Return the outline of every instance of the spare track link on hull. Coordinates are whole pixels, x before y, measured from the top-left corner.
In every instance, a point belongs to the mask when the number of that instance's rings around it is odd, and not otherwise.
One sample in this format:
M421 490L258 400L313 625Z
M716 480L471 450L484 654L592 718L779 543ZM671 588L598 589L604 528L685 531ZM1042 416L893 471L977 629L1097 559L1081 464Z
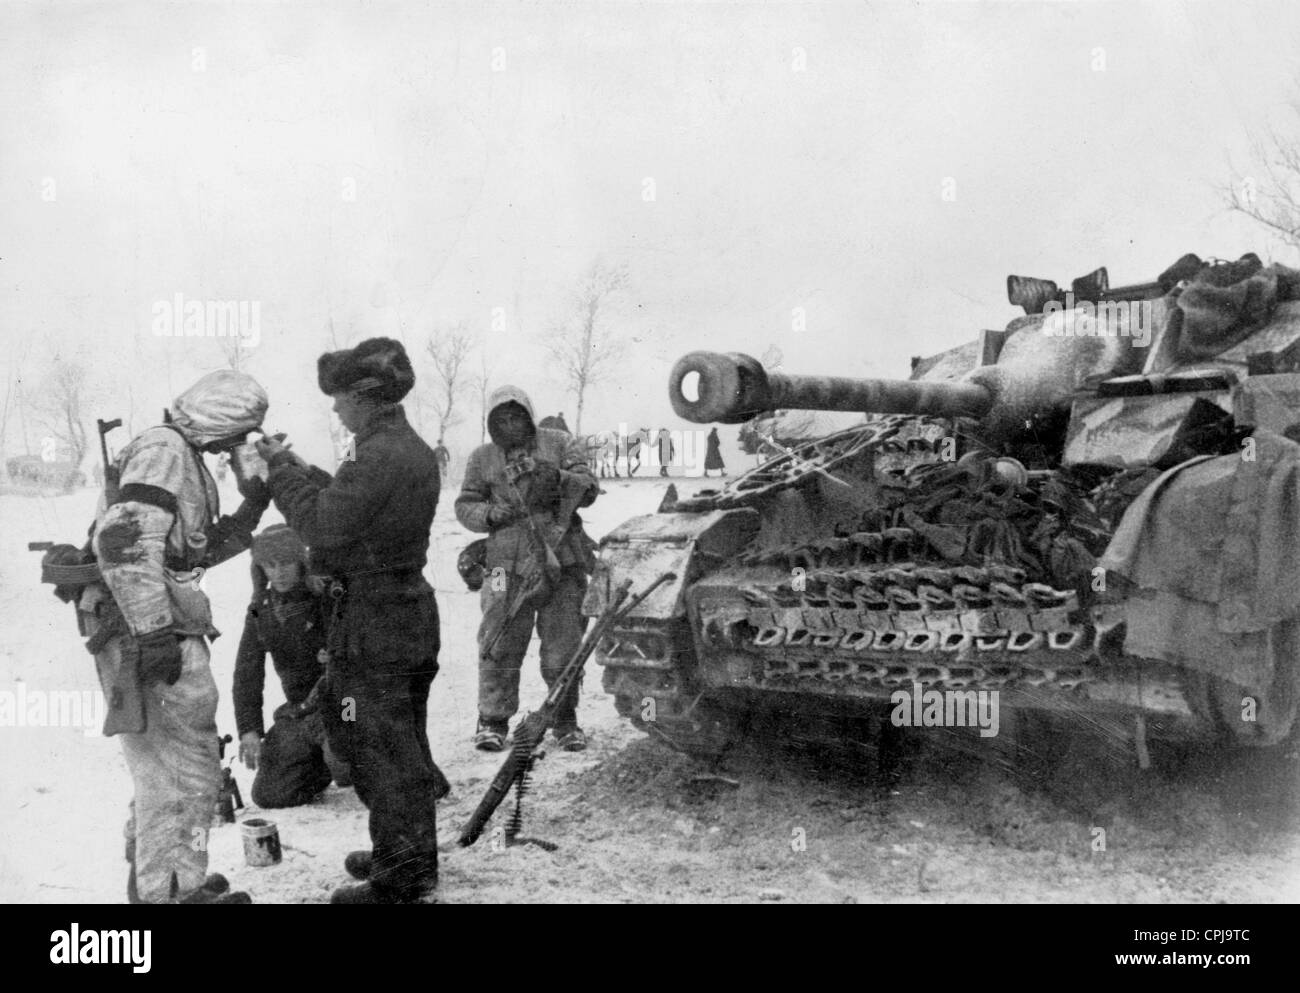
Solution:
M809 678L896 687L917 683L955 688L1055 687L1069 691L1091 680L1094 631L1074 592L1025 581L1024 571L1010 567L948 567L907 562L841 570L821 568L808 573L804 590L752 583L735 592L708 589L698 604L706 651L740 651L760 658L762 679Z

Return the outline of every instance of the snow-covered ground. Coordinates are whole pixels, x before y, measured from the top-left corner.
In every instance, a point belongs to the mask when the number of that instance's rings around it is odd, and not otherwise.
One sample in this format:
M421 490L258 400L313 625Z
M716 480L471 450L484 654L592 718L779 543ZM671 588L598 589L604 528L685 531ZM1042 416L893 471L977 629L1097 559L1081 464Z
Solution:
M1294 763L1194 761L1180 773L1136 773L1131 756L1092 750L1081 738L1052 780L1030 780L989 746L951 750L944 741L927 742L891 791L872 781L869 763L798 749L783 735L748 742L727 760L734 790L695 783L696 766L621 722L593 670L585 682L579 715L593 742L583 755L551 751L538 766L525 833L559 843L559 850L493 847L488 838L463 851L453 841L502 759L474 751L469 742L475 720L477 596L466 592L453 565L468 536L454 521L450 488L438 508L428 577L437 590L442 614L442 669L431 694L429 728L434 755L454 785L438 810L444 850L439 898L447 902L709 901L960 902L966 901L1203 902L1300 900L1300 808ZM126 872L120 835L131 785L118 743L71 728L5 727L0 729L0 902L122 902ZM72 611L37 582L39 555L25 551L28 540L80 541L96 495L86 490L66 496L0 496L0 691L95 690L94 667L74 629ZM331 787L313 805L274 812L285 854L278 867L247 868L237 826L220 826L211 836L211 870L223 872L260 902L322 902L345 881L343 855L367 844L366 813L352 791ZM222 636L213 647L213 669L223 694L217 722L223 732L234 732L229 696L233 659L249 583L246 554L210 573L207 583ZM595 538L634 514L656 510L665 488L659 479L603 482L606 493L585 515ZM525 710L540 700L543 688L534 651L526 661L521 696ZM253 775L236 764L235 772L246 799ZM273 679L267 693L267 713L281 698ZM675 481L684 494L701 488L702 480ZM223 501L236 500L228 482Z
M125 893L121 833L132 784L118 742L75 727L0 727L0 806L5 842L0 848L0 902L119 902ZM98 691L93 662L76 633L73 608L58 601L39 579L39 554L26 551L27 541L48 540L82 543L98 494L86 489L67 495L2 494L0 502L0 688L31 704L36 692ZM478 801L467 783L492 776L501 758L474 751L469 743L476 717L475 635L479 618L478 596L467 591L455 568L456 555L473 537L454 520L453 503L457 490L449 485L439 503L426 575L437 592L442 619L441 670L431 694L429 728L433 753L455 785L448 809ZM313 806L272 812L286 853L281 866L256 870L245 868L237 828L225 825L211 834L211 864L263 899L308 900L323 898L342 880L341 859L348 850L367 846L366 815L353 790L333 787ZM222 636L212 645L212 667L221 693L217 724L222 733L235 734L230 689L243 612L251 590L247 553L210 572L205 582ZM605 495L585 513L590 533L597 537L629 516L656 510L665 486L641 479L634 482L604 480ZM603 747L639 736L621 724L595 672L585 680L579 718ZM545 695L534 645L525 663L520 698L525 711ZM590 767L607 748L594 748L585 755L563 755L565 772ZM284 697L268 665L266 717ZM236 761L235 773L246 802L253 774ZM238 497L229 478L222 489L223 510L237 507ZM271 507L261 526L283 520ZM441 829L450 833L459 822L445 817Z

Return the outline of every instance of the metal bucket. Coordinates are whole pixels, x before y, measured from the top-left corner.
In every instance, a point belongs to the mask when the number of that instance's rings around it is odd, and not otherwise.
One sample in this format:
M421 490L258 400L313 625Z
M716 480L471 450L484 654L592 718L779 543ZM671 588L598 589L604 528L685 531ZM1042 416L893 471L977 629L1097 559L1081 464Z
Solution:
M248 866L257 867L278 864L282 858L282 853L278 830L274 822L260 818L252 818L241 822L241 834L246 862Z

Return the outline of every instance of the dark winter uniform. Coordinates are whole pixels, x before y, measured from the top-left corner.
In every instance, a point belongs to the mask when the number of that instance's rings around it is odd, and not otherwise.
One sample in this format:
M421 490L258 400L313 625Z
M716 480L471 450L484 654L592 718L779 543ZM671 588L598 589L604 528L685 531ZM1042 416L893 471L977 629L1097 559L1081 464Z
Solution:
M207 838L221 779L215 716L219 692L210 671L206 637L216 636L208 600L199 582L203 570L245 550L269 498L248 496L235 514L218 519L218 487L201 459L200 448L241 436L260 426L268 404L265 391L248 375L223 369L206 376L172 403L170 424L145 429L115 459L121 486L115 503L100 502L93 542L104 582L90 585L79 603L93 635L113 631L118 611L127 632L107 639L95 660L112 705L127 657L138 663L144 704L144 727L120 735L135 789L126 833L138 898L147 902L195 899L206 884Z
M325 608L320 595L303 584L282 594L268 587L260 563L278 545L284 548L280 562L300 558L305 579L306 553L290 529L281 525L269 529L256 539L253 547L255 596L248 610L235 664L233 701L239 737L252 732L263 738L251 795L254 803L263 808L287 807L308 803L334 779L343 787L351 783L347 765L334 757L326 745L323 720L317 707L305 713L303 707L324 670L319 654L325 646ZM263 725L263 696L266 656L269 651L287 701L276 709L269 733Z
M458 521L470 531L487 532L486 575L481 594L479 709L481 722L499 727L517 712L520 667L535 625L539 634L542 673L549 686L579 645L586 625L580 611L591 563L591 545L576 514L553 550L561 568L558 582L544 584L537 594L525 603L497 639L497 633L511 603L513 593L543 568L537 536L553 526L560 500L575 499L580 507L593 503L599 487L589 469L584 446L570 435L557 429L533 428L532 439L519 451L506 453L493 433L493 443L478 447L469 458L461 491L455 506ZM507 475L507 458L527 457L559 468L558 491L540 493L534 476L525 475L512 485ZM524 391L504 386L493 392L489 402L488 430L492 433L492 413L507 403L517 403L532 418L534 409ZM577 683L556 712L556 735L575 727L578 689ZM489 512L495 507L505 511L524 506L530 513L500 527L489 523Z
M657 439L658 459L660 467L660 476L669 476L669 468L672 464L676 454L675 446L668 428L662 428L659 433Z
M706 453L704 469L706 474L711 471L716 470L725 475L725 464L720 453L720 443L717 428L713 427L706 438Z
M353 349L321 356L318 369L320 387L327 395L366 388L382 403L355 437L354 458L343 463L336 476L297 464L288 453L272 458L269 482L278 509L311 550L312 572L332 576L331 595L339 594L328 634L329 659L321 706L328 740L335 753L350 766L357 794L370 811L372 853L371 886L381 894L398 900L416 899L437 884L436 800L448 787L432 758L426 730L429 687L438 669L439 617L433 590L422 577L440 485L435 455L408 423L399 401L413 385L414 375L399 342L372 338Z

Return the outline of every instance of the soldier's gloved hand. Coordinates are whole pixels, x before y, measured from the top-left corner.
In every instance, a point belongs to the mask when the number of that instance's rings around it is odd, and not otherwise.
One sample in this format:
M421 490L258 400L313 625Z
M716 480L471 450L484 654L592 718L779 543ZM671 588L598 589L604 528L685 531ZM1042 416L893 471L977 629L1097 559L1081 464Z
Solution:
M66 543L60 543L47 550L41 560L42 571L51 566L80 566L93 560L93 555L89 555L86 550ZM71 602L79 596L84 586L73 584L59 584L54 587L54 593L63 603Z
M240 735L239 758L249 770L257 770L262 744L262 736L257 732L253 731Z
M84 563L83 550L67 543L56 544L45 552L41 561L41 566L80 565Z
M295 709L295 717L303 718L315 713L319 710L323 692L324 675L313 686L306 697Z
M306 463L303 459L291 451L292 443L285 444L285 436L282 432L274 435L264 436L253 443L258 453L268 465L273 468L281 464L290 463L305 467Z
M182 658L180 638L169 627L136 637L135 641L139 652L140 679L143 685L148 686L160 682L172 685L180 678L182 667Z
M561 493L561 476L558 466L547 460L537 460L531 475L528 503L531 507L537 509L551 509L558 504Z
M238 480L238 491L247 503L264 510L270 505L272 497L269 487L260 477L255 476L245 479Z
M487 522L490 527L502 527L516 520L520 516L514 508L502 505L493 504L489 509L487 515Z

